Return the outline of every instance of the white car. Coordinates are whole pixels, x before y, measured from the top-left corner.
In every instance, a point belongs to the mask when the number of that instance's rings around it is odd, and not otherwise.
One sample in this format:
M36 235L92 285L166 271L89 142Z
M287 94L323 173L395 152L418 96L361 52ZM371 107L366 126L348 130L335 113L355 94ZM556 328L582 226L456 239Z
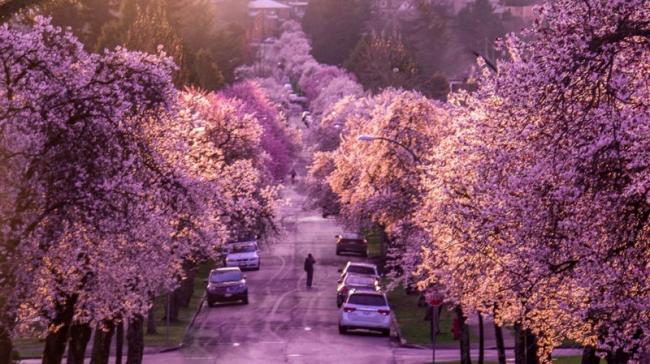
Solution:
M247 245L252 245L256 248L255 249L259 251L259 247L257 241L257 240L252 239L254 240L231 241L227 242L224 246L224 250L226 253L230 253L234 247L242 246Z
M372 290L361 290L353 289L348 295L339 312L339 321L338 325L340 334L346 334L348 330L355 329L364 329L368 330L379 331L385 336L390 336L391 320L391 312L386 297L383 293Z
M229 248L229 252L226 257L225 262L227 267L238 267L241 269L250 269L259 270L261 265L258 247L254 244L234 244Z
M348 261L343 269L339 269L340 277L338 283L341 283L346 275L349 273L357 275L361 275L374 277L378 279L380 278L376 265L371 263L357 262Z

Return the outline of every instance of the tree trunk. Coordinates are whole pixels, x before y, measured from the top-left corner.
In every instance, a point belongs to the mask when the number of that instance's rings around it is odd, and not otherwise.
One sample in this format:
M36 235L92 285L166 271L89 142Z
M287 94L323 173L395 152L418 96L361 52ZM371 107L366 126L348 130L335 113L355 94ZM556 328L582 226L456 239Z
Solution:
M498 363L501 364L506 364L506 358L505 347L502 328L495 322L494 324L495 332L496 343L498 356Z
M181 283L179 291L180 295L179 299L180 307L188 308L194 291L194 283L197 271L196 267L193 263L186 262L184 265L185 279Z
M479 349L478 364L484 364L484 345L485 347L484 338L484 332L483 319L482 315L479 311L478 313L479 335Z
M144 345L144 339L143 322L144 320L142 316L135 316L129 323L127 331L127 357L126 364L141 364L143 359Z
M581 364L598 364L600 363L600 359L596 354L596 349L592 346L586 346L583 350L582 358L581 360Z
M515 341L514 346L515 364L525 364L526 358L525 341L524 337L524 333L522 329L520 324L515 324L514 329L514 336Z
M154 309L154 305L152 302L152 305L148 312L147 317L147 329L146 333L150 335L155 334L157 334L156 324L155 320Z
M524 330L524 336L526 348L525 347L526 353L526 364L539 364L537 349L538 349L537 340L536 336L528 330Z
M67 364L84 364L85 355L87 346L92 333L92 330L89 324L73 324L70 329L70 337L68 347Z
M92 353L90 364L108 364L110 356L110 352L112 337L114 333L115 327L114 322L106 320L100 325L95 329L95 336L93 344Z
M162 318L165 320L169 320L170 322L174 322L178 321L178 317L180 309L181 303L181 298L182 294L180 292L181 288L179 287L172 292L167 294L171 295L165 298L165 316Z
M117 325L116 330L116 339L115 360L115 364L122 364L122 360L124 341L124 324L125 323L121 322Z
M49 326L43 356L42 364L58 364L62 362L63 357L71 326L74 314L74 306L76 302L76 296L66 298L63 302L58 301L55 305L56 312L55 316Z
M471 364L470 347L470 343L469 328L465 320L462 309L459 304L456 308L456 312L458 320L459 320L461 329L460 334L460 344L461 364Z
M8 364L12 362L12 357L13 345L9 331L3 324L0 324L0 364Z
M629 356L619 349L618 351L614 352L610 352L608 353L606 358L607 362L607 364L625 364L629 361Z

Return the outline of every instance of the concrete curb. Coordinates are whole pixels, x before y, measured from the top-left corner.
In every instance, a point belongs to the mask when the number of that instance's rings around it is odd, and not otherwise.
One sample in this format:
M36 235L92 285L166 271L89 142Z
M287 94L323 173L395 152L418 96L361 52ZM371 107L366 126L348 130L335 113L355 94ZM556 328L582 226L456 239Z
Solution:
M205 302L206 302L206 299L205 292L203 296L202 296L197 309L194 314L188 326L186 327L185 332L183 336L182 342L180 345L181 348L187 340L190 332L194 326L195 323L198 316L201 312Z
M394 336L391 335L391 338L395 338L394 339L401 347L405 347L407 344L406 340L401 333L401 330L394 314L391 314L391 325L393 329Z

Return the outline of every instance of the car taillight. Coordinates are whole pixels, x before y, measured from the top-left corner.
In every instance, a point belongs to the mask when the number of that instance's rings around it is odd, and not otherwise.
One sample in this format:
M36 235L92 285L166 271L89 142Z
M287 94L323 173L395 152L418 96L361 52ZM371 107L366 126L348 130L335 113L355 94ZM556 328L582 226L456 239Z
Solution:
M378 310L378 313L383 315L387 316L391 313L390 312L389 310L380 310L382 309Z
M356 311L356 308L352 307L344 307L343 310L345 312L352 312Z
M341 291L343 295L347 295L349 291L349 289L346 285L345 287L343 287Z

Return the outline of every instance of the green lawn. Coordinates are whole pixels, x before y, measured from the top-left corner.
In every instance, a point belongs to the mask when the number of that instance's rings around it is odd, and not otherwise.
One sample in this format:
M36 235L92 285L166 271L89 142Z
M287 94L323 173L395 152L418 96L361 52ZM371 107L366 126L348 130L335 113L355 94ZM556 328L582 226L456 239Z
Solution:
M159 296L154 302L154 312L157 319L157 334L149 335L145 335L144 341L146 347L158 347L162 348L179 345L183 340L188 326L197 310L205 289L203 281L207 278L210 270L214 268L213 264L205 264L199 267L194 283L194 291L189 306L180 310L178 321L170 323L168 335L167 330L166 323L163 319L167 296Z
M413 344L427 345L431 344L430 325L430 321L425 321L424 318L428 309L427 307L417 307L418 295L407 295L402 287L398 287L387 294L389 302L392 307L401 331L402 335L408 343ZM454 343L451 329L453 314L443 307L440 317L440 332L437 336L437 343Z
M204 287L203 280L207 278L209 271L213 268L213 264L206 264L199 267L199 268L194 284L194 292L189 305L187 308L182 308L179 313L179 320L170 324L168 333L165 320L163 320L166 301L166 295L158 297L154 302L154 307L158 334L144 336L145 347L152 348L161 349L178 345L182 343L188 326L192 319L198 307L204 292ZM19 338L14 341L15 348L19 358L28 358L41 357L44 345L44 340L40 340L36 338ZM90 346L87 351L90 352Z

